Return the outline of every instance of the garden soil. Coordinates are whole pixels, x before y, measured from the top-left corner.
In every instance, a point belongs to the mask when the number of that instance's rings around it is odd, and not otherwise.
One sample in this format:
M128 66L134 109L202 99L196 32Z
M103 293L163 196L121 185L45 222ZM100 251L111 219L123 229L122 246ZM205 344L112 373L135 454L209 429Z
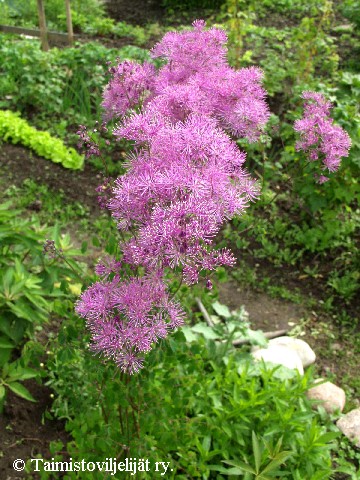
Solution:
M43 385L38 384L35 380L28 380L23 383L36 400L36 403L29 402L20 398L10 391L7 397L4 412L0 417L0 480L14 480L26 478L26 474L14 471L12 464L15 459L27 460L38 456L44 459L51 459L51 454L49 450L49 444L53 441L62 442L65 446L71 439L65 431L64 422L57 420L51 420L47 418L46 412L49 412L52 404L51 390Z
M130 2L127 0L105 0L105 7L109 16L113 18L117 21L125 21L134 25L145 25L148 23L161 22L162 24L164 17L164 10L161 4L161 0L133 0Z
M98 213L99 209L97 202L97 196L96 187L100 185L102 181L102 175L87 163L86 163L83 171L68 170L61 166L43 158L37 156L27 149L20 146L7 144L3 143L0 147L0 179L2 184L1 188L5 189L11 185L21 186L26 178L32 179L38 183L47 185L49 188L59 192L63 192L66 199L69 203L79 202L90 209L90 214Z

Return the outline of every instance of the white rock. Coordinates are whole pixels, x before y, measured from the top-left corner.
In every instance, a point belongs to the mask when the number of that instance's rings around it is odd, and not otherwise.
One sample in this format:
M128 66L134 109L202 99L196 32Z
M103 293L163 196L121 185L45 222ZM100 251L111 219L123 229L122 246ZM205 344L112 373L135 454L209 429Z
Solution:
M296 351L288 347L281 345L269 345L269 348L262 348L252 352L253 358L257 360L262 360L267 363L272 363L278 365L282 365L290 369L297 369L302 376L304 373L303 366L300 358Z
M285 336L275 338L269 341L269 346L275 345L279 345L286 346L294 350L299 356L302 362L303 367L305 368L314 363L316 359L316 355L315 353L308 344L308 343L303 340L291 337Z
M309 399L316 400L320 401L325 410L329 413L334 413L338 409L342 412L344 408L346 401L346 396L344 390L334 384L330 382L326 382L322 384L312 388L307 391L307 396ZM322 379L317 380L322 382Z
M356 444L356 446L360 448L360 408L358 408L353 410L348 413L343 417L338 420L336 424L343 434Z

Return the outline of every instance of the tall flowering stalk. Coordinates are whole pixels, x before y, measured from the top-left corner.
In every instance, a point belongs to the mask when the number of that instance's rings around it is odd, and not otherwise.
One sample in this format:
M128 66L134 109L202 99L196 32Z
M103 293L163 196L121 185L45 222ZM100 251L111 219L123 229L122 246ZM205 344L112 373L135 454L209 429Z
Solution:
M261 82L262 71L254 67L235 70L227 64L226 33L218 28L205 29L205 21L193 22L193 30L184 33L170 32L152 49L152 58L162 58L164 64L157 70L149 63L124 62L110 68L111 79L103 95L103 104L106 120L114 119L119 122L113 131L114 138L133 141L133 151L127 162L127 172L115 181L107 206L116 220L123 239L120 243L122 254L120 261L110 258L96 267L101 279L83 293L76 307L77 313L86 319L91 332L93 350L115 361L123 372L136 373L143 365L144 356L158 340L166 337L169 332L183 324L184 313L169 291L168 284L172 274L178 275L181 282L191 285L221 265L234 266L235 258L228 249L219 250L213 249L213 240L224 222L242 213L259 194L258 185L244 167L246 156L239 148L232 137L246 138L251 142L256 141L268 119L269 112ZM95 148L82 129L82 138ZM211 288L209 278L206 285Z

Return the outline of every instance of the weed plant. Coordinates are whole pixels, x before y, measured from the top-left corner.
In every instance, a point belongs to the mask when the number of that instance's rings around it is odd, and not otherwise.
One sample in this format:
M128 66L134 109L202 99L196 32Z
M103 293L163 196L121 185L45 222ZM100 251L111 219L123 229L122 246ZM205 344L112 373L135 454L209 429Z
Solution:
M63 226L68 225L74 222L78 225L81 221L88 220L89 214L89 209L79 202L71 203L67 202L66 196L63 192L59 192L49 189L46 184L40 184L31 179L26 179L21 186L12 185L5 190L5 198L15 198L14 207L16 209L32 211L36 211L36 217L40 222L49 226L53 226L57 223Z

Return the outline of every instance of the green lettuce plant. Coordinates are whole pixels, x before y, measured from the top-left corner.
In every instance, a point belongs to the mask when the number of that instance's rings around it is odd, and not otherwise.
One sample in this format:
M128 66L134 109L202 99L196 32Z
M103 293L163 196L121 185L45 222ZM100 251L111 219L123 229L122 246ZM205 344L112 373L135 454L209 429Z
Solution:
M78 154L75 149L66 147L64 143L59 139L52 137L48 132L40 131L29 125L26 120L20 118L19 113L15 113L7 110L8 111L0 111L0 139L16 144L19 143L33 150L38 155L54 162L62 164L65 168L74 169L82 169L84 164L84 157Z

